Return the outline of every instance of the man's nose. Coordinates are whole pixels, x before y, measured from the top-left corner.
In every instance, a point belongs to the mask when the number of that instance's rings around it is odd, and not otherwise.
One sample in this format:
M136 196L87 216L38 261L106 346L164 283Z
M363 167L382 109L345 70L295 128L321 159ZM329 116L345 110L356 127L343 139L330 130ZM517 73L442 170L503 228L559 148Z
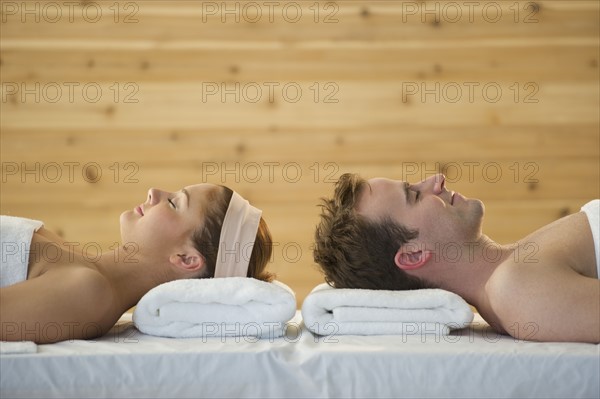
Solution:
M419 183L423 190L430 192L436 195L438 195L445 191L445 177L443 173L439 173L434 175L427 178Z

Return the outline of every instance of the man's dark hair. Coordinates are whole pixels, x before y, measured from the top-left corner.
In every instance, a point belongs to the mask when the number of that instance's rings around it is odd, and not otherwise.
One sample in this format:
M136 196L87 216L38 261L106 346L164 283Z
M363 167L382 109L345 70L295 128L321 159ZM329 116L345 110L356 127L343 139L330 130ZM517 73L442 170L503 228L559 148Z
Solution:
M401 290L431 288L428 284L419 278L409 275L395 265L394 259L396 252L400 247L418 236L418 231L409 229L388 218L378 221L370 220L356 212L355 208L361 190L370 189L367 181L355 174L342 174L336 185L333 198L329 199L323 198L321 205L321 218L315 232L314 261L321 266L327 283L337 288L351 288Z

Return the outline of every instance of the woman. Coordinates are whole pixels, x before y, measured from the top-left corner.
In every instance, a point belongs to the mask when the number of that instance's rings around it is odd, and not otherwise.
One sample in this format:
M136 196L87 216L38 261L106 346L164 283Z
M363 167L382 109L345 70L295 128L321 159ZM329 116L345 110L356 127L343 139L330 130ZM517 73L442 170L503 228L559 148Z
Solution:
M244 276L270 281L273 277L264 269L271 256L271 236L260 211L227 187L208 184L197 184L173 193L154 189L149 190L146 202L121 214L120 223L123 246L116 251L107 252L92 260L81 251L81 246L65 241L42 227L41 222L18 218L2 217L2 278L0 284L0 340L11 341L29 340L39 343L48 343L71 339L90 339L103 335L113 326L123 313L135 305L146 292L163 283L178 279L217 277ZM14 281L15 272L23 275ZM6 282L12 272L13 281Z

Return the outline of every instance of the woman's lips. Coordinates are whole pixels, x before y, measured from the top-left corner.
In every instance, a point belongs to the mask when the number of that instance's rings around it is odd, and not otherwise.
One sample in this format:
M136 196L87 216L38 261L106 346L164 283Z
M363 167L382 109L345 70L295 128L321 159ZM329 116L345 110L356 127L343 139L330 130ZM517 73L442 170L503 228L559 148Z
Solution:
M144 216L144 214L143 210L142 205L140 205L135 208L135 211L142 216Z
M454 192L453 191L451 196L450 203L452 206L454 202L454 197L456 193Z

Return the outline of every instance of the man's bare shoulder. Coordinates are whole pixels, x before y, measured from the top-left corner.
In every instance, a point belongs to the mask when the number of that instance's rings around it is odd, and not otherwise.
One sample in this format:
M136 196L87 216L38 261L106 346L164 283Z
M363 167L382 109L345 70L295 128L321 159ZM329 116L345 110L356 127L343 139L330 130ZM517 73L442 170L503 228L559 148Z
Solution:
M487 300L492 311L506 332L520 339L546 341L567 341L600 342L600 281L582 275L561 263L564 259L557 259L550 256L541 256L538 263L525 263L510 259L498 266L486 285Z

